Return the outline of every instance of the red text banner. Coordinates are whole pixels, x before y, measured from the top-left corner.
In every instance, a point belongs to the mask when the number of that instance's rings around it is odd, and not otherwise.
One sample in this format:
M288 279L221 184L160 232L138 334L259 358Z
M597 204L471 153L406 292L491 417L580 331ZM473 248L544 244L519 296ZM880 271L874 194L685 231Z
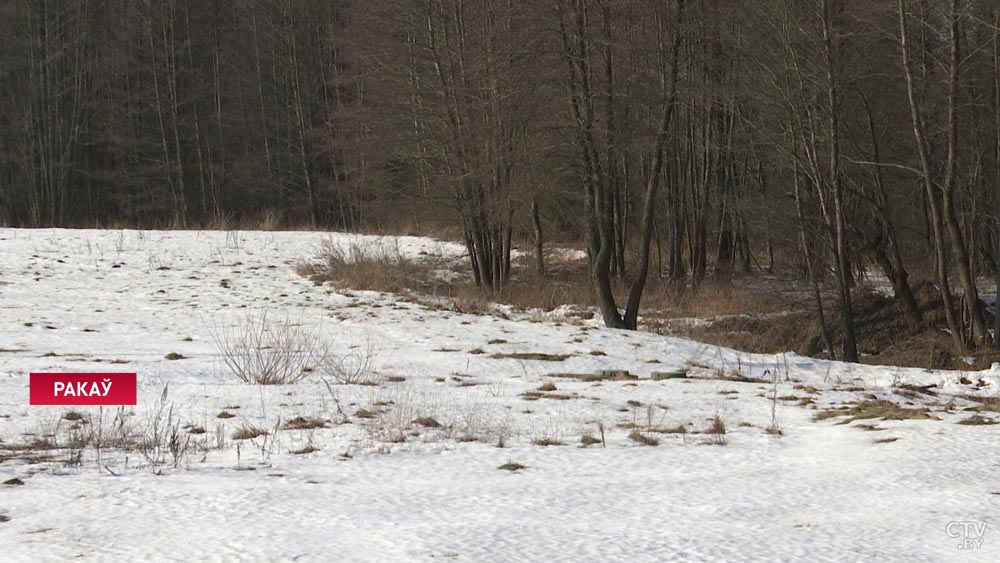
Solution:
M30 373L30 405L135 405L137 394L137 373Z

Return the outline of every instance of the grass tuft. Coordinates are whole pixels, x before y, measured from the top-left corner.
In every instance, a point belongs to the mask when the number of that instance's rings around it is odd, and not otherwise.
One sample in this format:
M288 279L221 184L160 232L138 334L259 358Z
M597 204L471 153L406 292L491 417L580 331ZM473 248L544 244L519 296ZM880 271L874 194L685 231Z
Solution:
M569 354L557 354L535 353L495 353L489 356L492 359L512 359L525 360L548 361L563 361L572 356Z
M638 443L648 446L656 446L660 443L658 439L654 437L647 434L642 433L636 430L634 430L627 436L632 440Z
M682 424L678 424L677 426L673 427L656 427L651 429L651 431L663 434L686 434L688 431L686 427Z
M726 445L728 441L726 436L727 430L725 422L717 413L713 418L709 427L706 432L711 435L710 443L716 445Z
M896 441L900 439L897 437L888 437L886 438L878 439L873 442L877 444L887 443L891 443Z
M502 465L498 466L498 470L504 470L514 472L528 468L524 465L513 461L509 461Z
M531 441L534 446L540 446L544 447L551 446L560 446L563 444L560 440L553 438L538 438Z
M993 425L998 424L998 421L990 418L987 418L977 414L958 422L958 424L965 425Z
M270 434L267 430L262 429L251 426L245 426L234 431L231 437L234 440L244 440L257 438L257 437Z
M438 428L442 426L437 420L432 417L420 417L413 420L413 424L415 424L426 427L431 428Z
M862 401L854 405L837 407L820 412L815 416L815 420L819 421L834 417L849 416L852 417L842 423L847 424L856 420L871 419L894 420L941 420L931 414L929 409L925 407L917 408L904 408L891 401L877 399Z
M571 395L552 393L544 393L537 391L528 391L521 394L521 396L524 400L533 401L543 398L554 400L568 400L576 398L575 396Z
M282 427L282 429L289 430L297 430L323 428L326 428L326 421L317 417L305 417L297 416L287 421Z

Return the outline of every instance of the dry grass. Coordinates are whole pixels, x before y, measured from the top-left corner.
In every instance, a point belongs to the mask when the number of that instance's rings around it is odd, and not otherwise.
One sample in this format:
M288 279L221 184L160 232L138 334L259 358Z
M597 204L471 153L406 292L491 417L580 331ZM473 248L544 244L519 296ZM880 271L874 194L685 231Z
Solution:
M435 418L431 417L420 417L413 420L412 423L418 425L423 426L429 428L439 428L442 426Z
M980 397L972 395L966 395L961 398L963 398L973 402L978 403L976 407L971 407L969 410L980 412L1000 412L1000 397L996 396L986 397Z
M227 231L245 230L274 231L280 230L289 231L312 231L316 228L306 223L291 223L284 219L279 212L272 210L263 210L255 216L244 216L238 217L230 213L219 215L202 225L206 230ZM182 228L179 226L171 226L175 228Z
M447 268L465 274L468 264L431 257L410 258L403 256L390 238L376 249L354 245L344 248L327 241L317 261L300 264L296 271L318 284L331 282L340 287L395 293L415 292L436 299L445 298L451 302L454 310L469 313L489 313L492 303L509 305L521 310L538 309L549 311L566 304L595 307L596 301L586 259L576 260L559 259L551 256L547 260L545 277L535 276L525 259L514 259L510 283L499 290L486 290L475 285L470 276L463 275L446 282L434 271ZM643 301L643 307L656 312L648 318L705 317L732 314L765 314L787 310L787 303L777 297L780 292L746 288L742 285L724 286L705 283L697 290L679 290L668 281L654 276L649 279ZM617 282L613 288L619 303L626 300L629 287L623 282ZM593 312L581 312L581 318L592 318Z
M433 295L438 295L439 286L434 281L433 271L444 264L436 264L430 261L416 261L404 257L397 247L391 244L396 239L387 239L388 243L367 247L353 244L344 249L329 240L324 242L321 251L320 261L300 264L296 269L299 274L308 277L315 283L333 282L337 286L360 290L367 290L391 293L404 293L408 290L424 290Z
M973 416L958 422L958 424L965 425L993 425L998 424L998 421L994 419L984 417L980 415L973 415Z
M557 354L535 353L495 353L489 356L492 359L513 359L524 360L547 361L563 361L572 356L569 354Z
M891 401L875 399L862 401L853 405L847 405L828 409L817 414L814 418L818 421L837 417L848 416L851 417L839 424L846 424L858 420L872 419L891 420L941 420L932 414L927 407L905 408Z
M289 420L284 424L282 425L282 429L289 430L297 430L323 428L326 428L326 421L320 418L314 417L306 417L298 416Z
M504 470L514 472L528 468L524 465L513 461L509 461L502 465L498 466L498 470Z
M643 445L650 446L656 446L660 443L658 439L646 433L642 433L636 430L630 432L628 436L633 441Z
M555 438L545 437L540 437L532 440L532 444L536 446L540 446L544 447L549 446L559 446L563 445L561 441Z
M493 308L494 303L512 306L516 309L550 311L563 305L581 305L580 312L569 314L568 323L594 317L596 302L586 259L574 260L548 258L546 277L533 275L529 257L514 260L510 283L496 291L475 286L465 261L426 256L411 258L404 256L389 238L383 244L342 248L328 243L318 261L300 265L298 271L318 284L332 283L340 287L403 294L426 308L504 315ZM649 279L643 299L643 329L663 334L672 334L752 352L775 353L792 350L804 355L826 357L808 285L799 276L789 273L780 277L740 275L730 284L717 284L707 279L696 289L683 288L655 275ZM862 285L854 292L859 340L865 363L933 368L984 369L1000 357L979 353L977 366L967 366L951 349L950 340L932 326L942 324L940 294L927 284L914 283L914 291L930 327L915 333L908 328L892 300ZM629 288L624 281L615 281L612 289L619 303L625 302ZM823 300L832 306L835 298L832 288L824 287ZM841 339L836 322L831 322L835 348ZM458 276L439 276L442 269L458 272ZM688 322L692 318L710 320L708 324ZM603 351L595 350L590 353L600 355Z
M269 435L269 431L248 425L235 430L230 437L234 440L244 440L253 439L262 436Z
M650 431L663 434L685 434L689 431L687 429L684 425L680 424L672 427L654 427L650 429Z
M568 379L573 379L585 382L595 382L607 380L603 373L551 373L545 375L549 377Z
M790 350L806 356L827 357L814 307L809 297L807 287L798 280L761 279L752 277L739 280L733 296L719 296L720 301L706 304L708 309L699 311L697 305L688 311L689 316L704 319L708 323L693 323L674 319L674 309L654 322L656 332L688 337L700 341L757 353L779 353ZM915 331L908 327L894 300L869 287L861 286L852 292L855 308L859 351L863 353L862 362L867 364L918 367L934 369L979 370L987 368L998 356L985 350L976 351L976 365L969 365L956 353L948 335L936 328L945 324L944 311L939 291L929 284L916 282L913 286L919 306L927 322L926 328ZM839 349L843 337L837 322L828 320L834 347ZM834 310L835 296L831 288L825 288L823 300ZM714 300L707 289L701 291L701 299ZM746 303L748 299L752 301L760 298L761 304ZM924 390L909 390L923 394Z
M710 425L706 432L712 436L710 443L717 445L726 445L728 442L726 437L727 431L725 422L719 414L716 414L711 421Z
M545 393L537 391L528 391L521 394L522 399L530 401L534 401L540 399L547 399L564 401L578 398L574 395L570 395L553 393Z
M715 415L712 420L708 430L709 433L723 435L727 433L726 425L723 419L719 415Z

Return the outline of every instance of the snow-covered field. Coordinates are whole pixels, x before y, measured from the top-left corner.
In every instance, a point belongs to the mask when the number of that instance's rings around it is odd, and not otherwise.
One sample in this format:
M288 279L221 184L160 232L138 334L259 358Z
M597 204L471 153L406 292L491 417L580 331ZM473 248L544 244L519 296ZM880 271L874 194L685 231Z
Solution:
M1000 561L1000 425L989 425L1000 415L968 397L997 397L1000 369L971 374L829 363L793 355L751 355L675 338L600 328L595 321L529 313L500 316L467 315L398 296L317 286L294 272L296 264L314 257L326 235L315 233L0 229L0 483L0 515L0 561L831 561ZM264 314L324 341L334 357L371 360L361 385L341 384L319 367L300 384L261 386L241 383L228 372L212 336ZM125 371L139 373L139 398L135 408L28 406L28 373L48 371ZM423 239L330 235L335 245L388 245L407 256L460 257L462 245ZM931 417L909 421L816 416L847 402L888 400ZM180 429L174 449L94 447L93 434L127 430L147 439L166 428ZM582 375L625 369L639 379L587 381ZM324 423L322 428L284 429L296 417ZM233 432L253 426L269 433L238 441ZM653 372L686 371L688 378L652 380ZM727 430L708 432L717 416ZM498 468L509 463L525 466L515 472ZM981 424L958 424L977 415ZM71 409L84 419L66 420Z

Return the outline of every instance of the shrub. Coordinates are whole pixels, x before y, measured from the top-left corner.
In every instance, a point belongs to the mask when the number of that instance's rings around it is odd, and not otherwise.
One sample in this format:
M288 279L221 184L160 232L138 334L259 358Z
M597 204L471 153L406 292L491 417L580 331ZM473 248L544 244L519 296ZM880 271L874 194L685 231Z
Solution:
M318 366L324 364L327 354L318 328L308 329L288 318L272 319L266 311L248 311L242 319L229 326L215 326L211 335L228 370L242 382L266 385L295 383L304 379Z
M379 384L373 378L375 371L374 367L378 352L372 340L367 338L363 344L350 346L347 352L340 354L326 353L320 365L324 374L331 377L341 384L374 385ZM401 381L397 377L396 381Z

